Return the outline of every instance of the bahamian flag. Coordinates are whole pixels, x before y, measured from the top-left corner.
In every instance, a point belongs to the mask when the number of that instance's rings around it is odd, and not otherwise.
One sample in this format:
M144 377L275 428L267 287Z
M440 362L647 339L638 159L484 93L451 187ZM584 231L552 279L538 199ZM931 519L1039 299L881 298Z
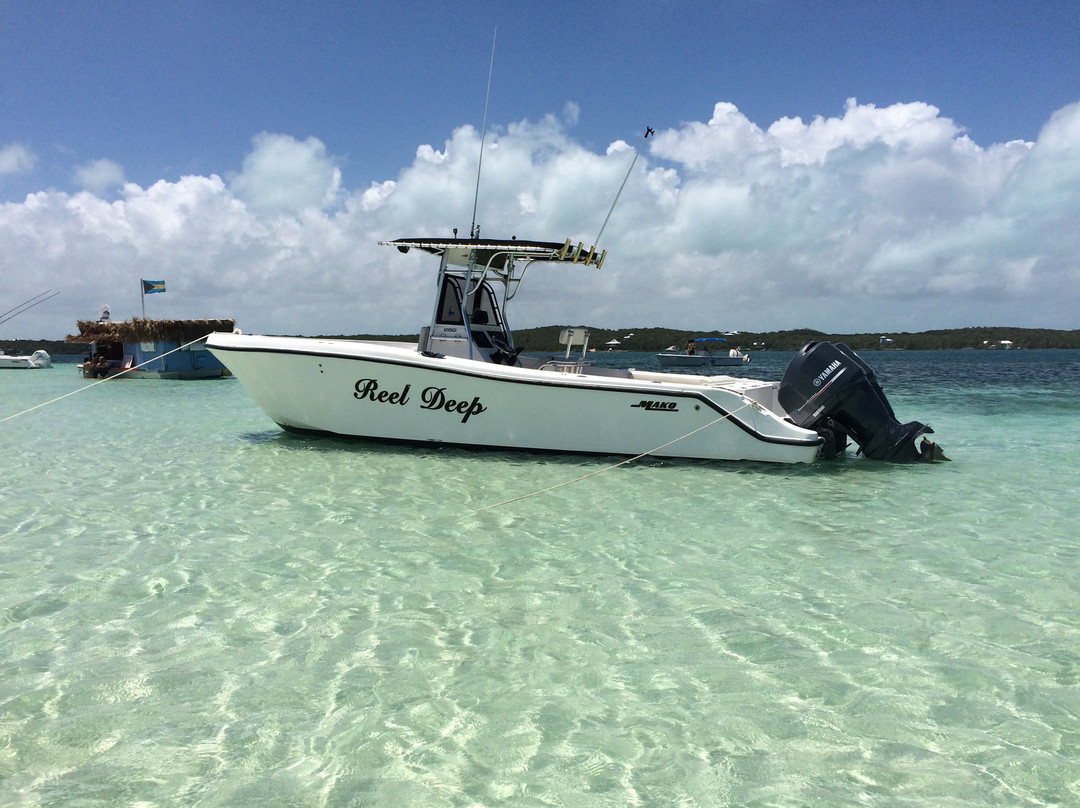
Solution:
M155 281L142 279L143 294L162 293L166 292L166 285L164 280Z

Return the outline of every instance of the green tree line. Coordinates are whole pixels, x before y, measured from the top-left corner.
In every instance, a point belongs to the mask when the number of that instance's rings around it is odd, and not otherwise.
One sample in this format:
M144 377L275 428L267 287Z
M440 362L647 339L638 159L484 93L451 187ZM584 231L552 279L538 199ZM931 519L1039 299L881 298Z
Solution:
M601 350L612 340L619 341L618 350L658 352L673 346L681 350L692 337L722 337L728 346L751 350L796 351L810 341L844 342L855 351L880 349L909 350L987 349L1004 347L1003 340L1016 348L1080 348L1080 331L999 327L972 327L911 333L906 332L894 333L831 334L811 329L726 334L717 331L701 332L662 328L590 329L589 347ZM538 328L515 330L514 335L516 345L527 351L556 351L561 349L558 339L562 326L549 326Z
M657 352L673 346L681 350L692 337L720 337L726 339L727 345L748 350L796 351L809 341L843 342L856 351L883 349L902 350L949 350L1002 348L1009 343L1013 348L1036 349L1080 349L1080 330L1064 330L998 327L974 327L916 332L832 334L810 329L725 334L719 331L701 332L682 329L633 327L618 329L595 328L586 325L590 332L589 347L602 351L611 340L619 341L619 350ZM564 350L558 339L563 326L547 326L514 331L515 344L528 352L559 352ZM87 346L55 340L0 340L0 348L10 354L25 354L43 348L52 355L84 354ZM400 341L416 341L418 334L396 335L336 335L337 338Z

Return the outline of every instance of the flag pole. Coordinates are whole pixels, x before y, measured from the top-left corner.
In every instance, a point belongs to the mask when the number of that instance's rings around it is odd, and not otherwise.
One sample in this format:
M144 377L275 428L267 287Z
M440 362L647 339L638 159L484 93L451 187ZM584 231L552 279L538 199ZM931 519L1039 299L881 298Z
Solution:
M145 308L145 285L141 279L140 280L141 301L142 307L142 319L145 320L146 319Z

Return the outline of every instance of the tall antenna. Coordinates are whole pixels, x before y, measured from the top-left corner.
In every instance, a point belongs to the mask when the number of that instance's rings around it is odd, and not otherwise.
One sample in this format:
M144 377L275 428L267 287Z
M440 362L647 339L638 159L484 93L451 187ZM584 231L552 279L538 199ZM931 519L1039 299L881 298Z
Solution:
M478 164L477 177L474 199L474 205L472 215L472 221L470 229L470 238L477 238L476 219L477 207L484 147L486 136L486 123L487 119L494 60L497 31L497 26L493 34L493 39L486 98L485 99L485 107L483 120L482 135Z

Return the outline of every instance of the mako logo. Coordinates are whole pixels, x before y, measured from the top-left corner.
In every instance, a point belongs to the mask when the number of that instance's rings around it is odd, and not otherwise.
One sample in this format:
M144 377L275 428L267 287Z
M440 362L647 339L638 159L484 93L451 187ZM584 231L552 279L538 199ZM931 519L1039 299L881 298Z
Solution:
M639 408L651 411L666 412L678 412L678 406L677 402L671 401L643 400L630 406L633 408Z
M812 383L815 387L819 387L828 379L831 374L841 366L841 362L839 360L835 360L813 379Z

